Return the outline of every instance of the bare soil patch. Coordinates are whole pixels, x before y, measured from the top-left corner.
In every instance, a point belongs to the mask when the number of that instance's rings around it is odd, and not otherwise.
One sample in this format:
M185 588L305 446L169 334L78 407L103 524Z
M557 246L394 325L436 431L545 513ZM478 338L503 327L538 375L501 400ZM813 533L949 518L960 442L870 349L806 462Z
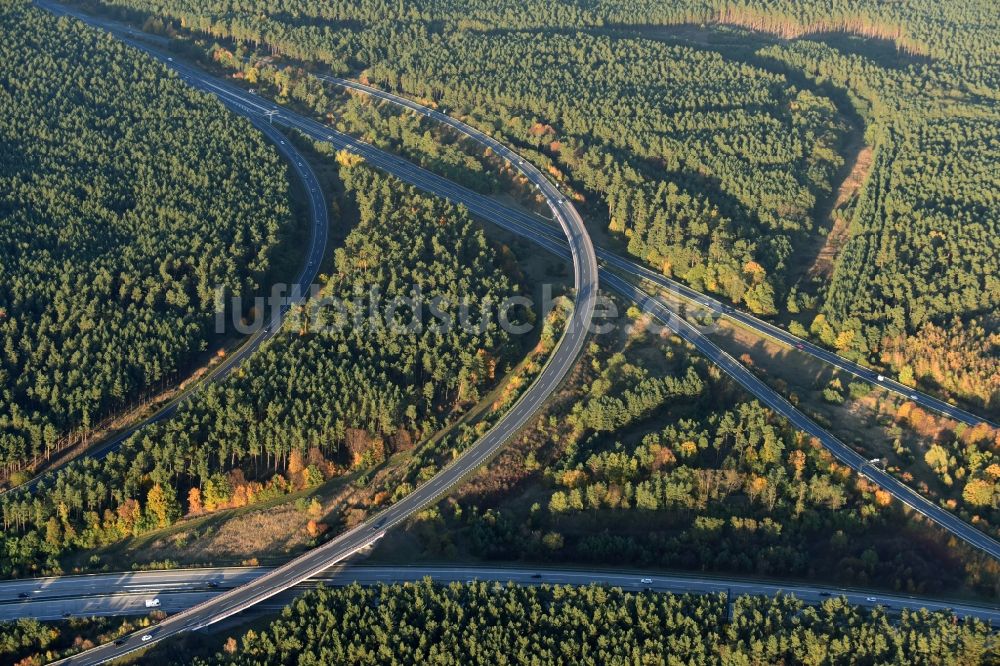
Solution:
M832 274L836 259L850 235L850 224L852 216L849 211L844 211L844 206L854 198L866 179L871 167L873 150L870 146L865 146L856 153L854 162L847 176L841 183L838 189L828 216L832 223L831 230L808 272L810 277L818 277L829 278Z

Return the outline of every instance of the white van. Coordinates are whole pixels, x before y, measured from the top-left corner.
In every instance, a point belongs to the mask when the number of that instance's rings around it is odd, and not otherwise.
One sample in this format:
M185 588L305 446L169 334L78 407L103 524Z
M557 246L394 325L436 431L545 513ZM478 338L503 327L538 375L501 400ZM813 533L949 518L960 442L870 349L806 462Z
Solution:
M145 600L145 608L155 608L160 607L161 603L157 597L153 599L149 599Z

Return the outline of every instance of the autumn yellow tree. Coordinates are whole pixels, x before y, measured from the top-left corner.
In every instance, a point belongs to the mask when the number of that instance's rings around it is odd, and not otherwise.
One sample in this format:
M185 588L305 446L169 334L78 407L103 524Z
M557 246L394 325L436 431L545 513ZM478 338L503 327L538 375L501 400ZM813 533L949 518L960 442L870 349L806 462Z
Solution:
M198 515L202 513L204 509L201 496L201 490L197 487L192 487L188 494L188 510L190 515Z
M963 498L969 505L980 507L994 505L994 501L995 495L994 486L991 482L981 479L971 479L966 485L963 491Z
M164 487L160 484L154 484L147 495L146 512L158 528L166 527L173 523L182 513L176 497L176 493L172 487Z
M316 520L310 519L307 524L307 531L310 536L314 538L317 537L325 531L325 525L321 523Z
M748 494L751 500L754 501L763 493L767 490L769 484L766 477L754 475L748 485Z

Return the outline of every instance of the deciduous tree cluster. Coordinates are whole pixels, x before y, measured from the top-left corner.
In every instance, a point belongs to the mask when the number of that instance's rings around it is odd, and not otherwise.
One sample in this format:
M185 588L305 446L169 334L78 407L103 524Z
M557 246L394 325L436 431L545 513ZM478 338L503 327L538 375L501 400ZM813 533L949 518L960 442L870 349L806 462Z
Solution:
M837 462L817 443L797 433L760 404L733 393L694 357L670 351L671 368L655 368L649 350L611 355L604 361L595 353L582 383L588 387L576 403L554 414L525 459L514 452L472 484L453 512L442 508L436 540L427 541L428 550L466 547L479 557L644 565L774 575L822 576L843 583L884 585L907 591L942 591L966 577L956 557L930 544L922 526L913 526L890 496ZM986 501L974 511L992 520L995 477L988 471L989 454L978 453L969 499ZM672 392L647 391L648 401L632 402L634 387L653 384L674 387ZM989 565L968 581L991 593ZM970 452L982 447L982 433L965 433ZM941 452L946 465L952 450L967 450L961 445ZM501 477L502 489L494 489L494 477ZM535 504L529 509L522 499L531 496Z

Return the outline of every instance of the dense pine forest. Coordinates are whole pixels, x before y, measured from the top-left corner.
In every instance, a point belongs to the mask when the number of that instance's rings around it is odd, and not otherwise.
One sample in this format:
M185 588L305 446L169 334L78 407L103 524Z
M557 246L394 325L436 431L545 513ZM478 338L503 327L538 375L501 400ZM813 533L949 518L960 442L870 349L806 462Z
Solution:
M453 411L478 400L480 390L497 379L519 351L493 315L481 320L479 305L509 298L517 289L500 268L499 257L465 212L346 159L340 175L360 218L338 251L322 299L343 304L346 310L330 307L292 323L250 358L237 374L189 399L172 419L146 428L105 459L73 462L29 492L17 492L0 498L4 529L0 541L0 572L22 574L58 566L58 556L70 550L93 548L175 522L180 516L250 503L314 485L352 469L376 466L396 449L404 448L440 427ZM433 327L436 320L427 313L424 326L410 328L412 310L399 310L395 325L381 316L374 324L368 317L371 292L381 293L376 312L386 314L385 303L396 297L409 297L414 284L422 291L425 311L436 297L436 306L458 321L460 302L472 303L472 326Z
M834 597L814 608L786 595L772 599L735 596L729 623L725 597L631 592L596 586L517 587L488 582L442 586L425 582L374 587L320 588L289 604L275 620L251 630L233 629L225 640L212 633L142 655L139 663L197 664L201 666L288 664L536 664L679 663L690 664L903 664L972 666L996 663L996 635L981 621L959 621L946 613L904 612L900 617L885 609L866 610ZM36 664L73 654L92 643L110 640L148 624L146 618L124 620L96 618L54 624L25 619L0 625L0 657L7 663Z
M902 382L964 400L991 417L1000 406L1000 32L993 0L525 0L80 0L79 4L188 41L176 50L233 73L257 93L303 110L483 193L528 197L488 151L474 150L424 119L321 84L310 72L353 77L455 114L516 148L568 191L598 238L661 272L810 337L848 357L882 365ZM232 376L183 403L174 417L143 429L104 459L79 458L27 490L0 495L0 576L27 576L132 553L122 543L140 536L183 550L200 528L203 537L248 514L295 505L313 545L428 480L504 411L553 344L549 329L503 390L489 393L537 339L516 339L477 309L521 292L512 261L535 258L490 240L465 211L385 176L349 154L312 146L329 179L332 214L345 235L320 279L322 310L300 310ZM4 477L147 392L169 384L208 346L217 290L256 295L267 285L293 218L287 169L253 128L152 61L93 31L12 0L0 10L0 378L0 472ZM650 334L634 308L609 336L598 336L542 414L476 475L380 541L374 556L664 568L834 582L923 594L1000 594L1000 565L929 525L745 393L679 339ZM210 665L366 663L990 664L1000 662L992 628L946 614L857 608L834 596L813 607L787 596L727 599L589 587L426 583L313 590L271 622L194 654L154 649L154 660ZM946 425L912 403L896 402L888 415L863 415L885 441L851 443L891 450L889 470L967 522L993 535L1000 526L1000 436L995 429ZM0 626L0 658L27 662L123 633L102 620L73 640L73 626L23 621ZM860 406L869 385L836 379L819 390L829 404ZM421 327L407 304L389 322L369 318L419 288ZM434 327L431 300L455 321L464 302L478 327ZM475 405L491 415L442 432ZM831 245L829 270L808 270Z
M587 192L598 193L611 230L627 239L629 251L670 275L766 314L776 313L775 295L794 246L814 228L811 216L817 197L828 194L833 175L842 162L835 150L844 130L829 99L792 87L782 76L722 59L718 55L641 40L624 40L582 35L541 37L519 33L488 38L458 32L445 47L412 54L404 71L391 62L372 67L364 76L391 89L404 89L449 108L462 109L522 145L531 147L556 176L564 171ZM484 62L504 85L498 92L493 79L482 76Z
M70 430L89 427L144 389L157 386L203 350L211 333L217 286L241 293L255 291L270 267L281 230L291 223L285 166L249 124L223 111L219 103L191 91L163 68L73 22L60 21L24 2L7 2L0 11L0 159L0 345L0 471L4 476L34 457L44 455Z
M231 30L240 39L260 39L296 56L316 56L331 60L344 54L337 51L336 30L358 24L409 29L437 21L464 30L566 28L589 28L598 26L730 22L791 37L817 32L842 31L899 41L903 48L941 58L960 66L979 69L984 82L995 81L1000 51L991 0L965 0L944 5L932 0L917 0L905 4L863 0L709 0L599 0L595 2L534 0L500 3L477 0L418 0L402 3L392 0L333 1L301 0L270 0L266 2L234 3L227 0L117 0L112 3L185 19L186 25L201 29ZM392 48L392 43L383 41L384 48Z
M609 217L611 230L627 241L628 250L651 264L698 287L720 293L758 313L776 313L775 292L794 246L815 230L811 215L818 198L829 195L831 178L844 161L835 152L846 129L830 99L793 86L782 76L689 49L666 47L655 42L578 36L546 39L516 34L488 41L462 34L447 49L415 55L411 79L420 96L447 108L476 109L475 116L520 145L523 151L558 177L567 171L582 187L602 197L601 214ZM466 155L430 132L425 122L408 115L384 118L374 106L350 97L346 104L311 78L270 65L245 65L240 48L235 55L216 50L215 60L242 70L241 74L284 99L304 102L320 115L335 114L340 128L412 156L449 177L486 192L498 190L496 178L475 155ZM377 66L364 73L363 79L394 89L402 85L395 68ZM511 90L500 97L482 76L480 63L488 60ZM559 82L537 77L523 63L568 62L554 73ZM449 54L456 51L476 54L474 58L457 64Z
M320 588L291 603L270 626L228 640L213 657L195 659L199 665L330 664L600 664L623 663L662 664L822 664L973 665L995 663L996 639L987 625L978 621L957 622L948 613L904 612L898 620L882 609L864 610L835 597L814 608L786 595L775 598L735 597L729 623L725 597L624 592L615 588L558 586L524 587L494 583L454 584L444 587L425 582L416 584L330 589Z
M955 393L992 407L1000 406L1000 360L992 337L998 326L996 315L1000 297L1000 211L995 194L1000 188L999 152L1000 116L995 93L976 90L945 62L901 72L883 69L863 57L842 53L820 43L798 42L786 47L771 47L763 53L815 75L849 86L862 100L872 121L867 132L876 149L870 179L856 202L853 232L838 262L822 308L837 338L836 347L851 355L898 348L898 337L918 333L898 367L903 382L926 378L931 385L966 386ZM915 361L929 357L951 357L934 369ZM932 331L946 327L955 334L935 337Z
M949 394L993 408L1000 404L1000 363L991 337L1000 300L998 173L1000 38L990 1L914 2L667 1L486 3L481 1L321 3L305 0L237 5L227 2L190 3L183 0L104 0L100 3L165 32L189 30L362 78L431 101L505 137L579 190L582 198L632 253L667 273L766 315L786 309L807 325L818 315L817 336L846 355L890 364L906 382L944 388ZM859 195L841 212L850 228L830 282L812 283L790 268L804 261L827 222L816 218L843 158L844 115L822 94L789 84L784 73L838 89L867 124L865 137L875 156ZM711 42L670 46L629 33L657 36L649 26L685 24L732 25L785 39L735 55ZM903 336L920 336L911 359L888 350ZM884 58L869 43L834 37L833 32L888 42L892 57ZM966 331L960 335L933 335L934 327ZM915 363L928 355L948 362Z

